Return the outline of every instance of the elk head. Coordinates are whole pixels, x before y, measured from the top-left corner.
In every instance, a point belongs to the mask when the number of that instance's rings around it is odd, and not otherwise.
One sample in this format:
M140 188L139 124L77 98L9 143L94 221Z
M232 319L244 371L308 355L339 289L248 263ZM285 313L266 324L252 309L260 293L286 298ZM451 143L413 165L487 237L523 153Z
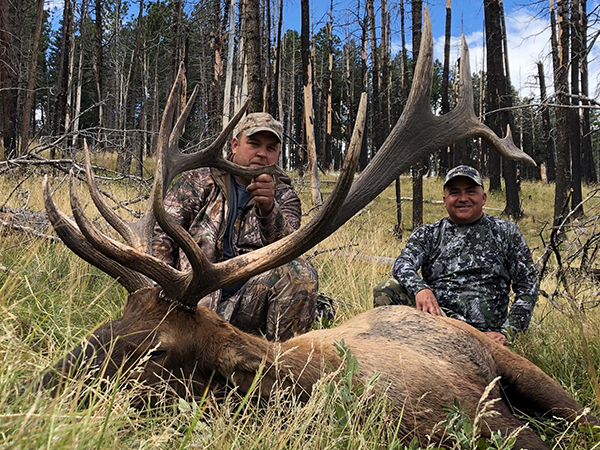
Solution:
M260 355L270 354L269 344L259 338L245 335L204 308L196 308L197 301L207 294L225 286L283 264L302 254L327 237L372 200L406 169L433 151L469 137L483 137L505 157L534 163L532 159L515 146L509 133L502 140L476 118L472 105L472 88L467 45L463 39L460 79L461 93L456 109L441 117L434 116L429 108L433 61L431 26L426 9L423 37L411 92L404 112L388 138L356 182L352 184L365 124L366 94L362 96L353 135L339 179L333 192L310 222L294 233L264 248L215 264L209 262L189 234L167 215L162 204L166 189L174 178L183 171L209 166L224 169L235 175L250 176L277 171L276 167L250 169L235 165L221 157L221 148L246 109L241 109L212 145L193 154L182 154L177 146L196 94L196 88L175 122L176 99L184 83L184 70L180 69L164 111L156 150L157 168L149 205L142 218L135 222L128 222L119 217L104 201L95 183L88 149L85 145L86 175L92 199L100 212L123 239L124 243L102 234L85 215L78 198L75 177L71 176L71 204L75 222L58 210L45 181L45 201L49 218L58 235L73 252L119 281L130 293L122 318L103 325L80 347L59 362L58 374L67 374L84 359L99 367L101 376L110 376L120 370L149 384L167 378L178 393L204 387L209 380L225 379L235 372L242 378L261 364ZM192 270L183 273L151 255L151 235L155 220L188 256ZM58 375L53 371L43 380L48 384ZM243 353L249 345L257 351Z

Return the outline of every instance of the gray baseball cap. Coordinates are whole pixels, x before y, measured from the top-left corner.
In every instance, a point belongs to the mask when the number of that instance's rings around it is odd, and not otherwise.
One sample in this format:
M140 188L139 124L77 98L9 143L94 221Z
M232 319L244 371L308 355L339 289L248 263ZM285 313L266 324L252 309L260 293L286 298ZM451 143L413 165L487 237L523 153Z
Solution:
M444 187L451 180L457 177L466 177L474 181L478 185L483 187L483 183L482 178L479 172L474 168L470 166L466 165L459 165L448 172L445 178Z
M261 131L267 131L272 133L276 136L280 143L282 142L283 127L281 123L273 118L269 113L259 112L248 114L240 123L237 128L235 135L236 135L243 131L246 136L250 136Z

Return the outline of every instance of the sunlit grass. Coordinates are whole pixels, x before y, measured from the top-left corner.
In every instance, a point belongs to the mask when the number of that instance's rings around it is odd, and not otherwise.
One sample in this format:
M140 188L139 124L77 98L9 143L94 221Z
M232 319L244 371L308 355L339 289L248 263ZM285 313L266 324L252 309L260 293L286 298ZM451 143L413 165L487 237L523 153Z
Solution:
M75 381L60 397L52 398L46 391L19 393L26 383L55 362L99 324L119 315L127 294L114 280L85 263L63 246L20 233L4 230L0 242L0 436L0 448L147 449L209 448L222 449L343 449L404 448L391 424L387 400L373 390L355 398L351 388L324 379L306 405L280 392L267 403L232 392L224 399L169 400L152 411L134 409L131 404L133 393L114 385L101 389ZM320 275L320 291L335 299L337 324L371 307L373 286L390 275L390 263L404 246L412 228L411 201L402 201L405 234L400 241L393 233L396 217L395 193L392 185L337 232L307 253ZM513 349L531 360L556 379L570 394L597 414L599 410L585 352L590 352L597 369L600 358L600 318L597 308L586 311L585 316L566 316L542 297L536 308L530 330L518 337ZM535 255L541 254L541 230L551 221L553 188L539 183L522 182L521 198L525 215L519 225ZM41 178L35 174L24 181L18 177L0 177L0 204L12 193L6 206L42 210ZM571 427L566 432L551 421L538 424L553 448L577 450L594 447L595 437ZM102 182L102 188L121 200L140 196L141 187L121 181L117 183ZM599 288L592 280L573 279L578 302L595 301ZM61 173L50 179L51 187L61 186L54 197L62 210L69 211L67 186ZM424 199L441 201L442 181L436 178L424 179ZM428 224L445 216L442 204L424 203L424 221ZM488 196L488 213L499 215L505 204L502 193ZM295 180L306 212L310 209L307 180ZM554 292L558 281L550 274L541 285L546 292ZM402 176L402 197L411 197L411 178ZM83 186L79 190L92 216L96 215ZM333 406L341 403L348 410L343 414ZM79 400L87 395L91 400L86 407ZM561 305L566 311L570 306L563 298ZM116 207L120 214L127 215L126 209ZM140 210L145 207L141 201L134 208ZM342 424L345 414L351 420ZM322 190L332 189L325 182Z

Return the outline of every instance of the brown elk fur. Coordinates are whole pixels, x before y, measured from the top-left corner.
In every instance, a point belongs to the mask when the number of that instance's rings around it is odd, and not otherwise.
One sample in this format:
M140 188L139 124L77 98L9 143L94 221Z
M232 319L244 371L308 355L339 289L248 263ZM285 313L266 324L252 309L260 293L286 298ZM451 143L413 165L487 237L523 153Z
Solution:
M105 362L104 376L111 377L120 367L129 377L142 380L150 386L166 379L180 396L190 392L201 394L209 381L214 389L229 382L237 385L242 392L249 390L256 375L262 370L260 393L268 396L276 382L292 386L300 397L306 399L317 381L326 373L342 364L334 343L343 341L359 362L361 381L380 373L380 382L394 406L394 414L401 416L400 431L408 438L416 434L422 441L447 415L443 408L450 407L458 400L466 413L473 418L486 388L499 376L501 381L491 391L490 398L500 399L492 408L497 414L484 420L482 434L488 438L495 429L507 434L524 424L511 413L511 404L540 415L550 414L572 420L581 415L583 408L555 382L532 363L494 342L484 334L464 323L452 319L435 317L408 307L396 306L377 308L361 314L334 328L314 331L280 343L269 342L260 337L242 332L205 308L190 312L175 307L159 297L160 288L145 288L129 296L121 319L103 325L93 333L90 343L98 366ZM527 427L518 434L517 448L546 449L546 444ZM74 357L68 356L59 362L59 370L66 374L73 369ZM582 416L579 421L598 423L592 416ZM47 373L44 382L50 384L53 374Z

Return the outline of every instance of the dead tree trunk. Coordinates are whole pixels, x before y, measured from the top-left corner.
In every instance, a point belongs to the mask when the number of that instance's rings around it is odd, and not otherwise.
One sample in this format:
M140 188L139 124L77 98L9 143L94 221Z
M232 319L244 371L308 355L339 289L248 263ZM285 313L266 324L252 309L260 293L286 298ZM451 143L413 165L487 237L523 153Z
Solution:
M423 176L425 171L425 165L422 161L412 166L413 214L413 229L420 227L423 223ZM422 19L422 0L412 0L412 30L413 40L412 44L413 52L413 73L418 59L418 50L420 46Z
M570 64L571 72L571 104L573 108L569 109L569 137L571 152L572 187L571 208L577 218L583 216L583 206L579 204L583 201L582 188L581 151L581 123L579 111L579 96L580 92L579 85L580 58L581 54L581 21L579 0L571 0L571 16L570 20L571 54Z
M502 35L500 19L499 0L484 0L485 25L486 47L486 87L487 109L488 112L499 108L500 103L502 99L501 94L497 89L505 90L501 87L505 84L503 75L504 71L502 44ZM489 191L501 191L501 175L504 162L496 152L490 151L488 154L488 172L490 180ZM500 123L501 119L499 114L486 115L486 123L496 132L502 135Z
M332 134L333 98L332 88L333 86L333 7L333 0L330 4L329 20L326 26L327 30L328 60L327 76L325 89L326 93L326 127L323 153L324 155L324 159L323 164L326 170L331 170L332 160Z
M34 94L36 82L36 76L39 44L41 32L44 13L44 0L38 0L36 15L36 22L31 50L31 56L28 73L27 89L25 93L25 99L23 108L21 132L21 142L19 154L24 154L29 144L29 132L34 99Z
M383 130L379 129L381 121L380 94L380 78L379 55L379 50L377 42L377 34L374 7L374 0L366 0L366 6L370 44L371 68L371 81L372 97L371 106L372 140L372 146L371 157L373 157L383 141Z
M505 182L506 196L506 205L503 214L517 220L521 217L522 211L519 196L518 166L516 162L511 160L503 161L504 169L503 174ZM513 106L512 95L512 90L509 67L509 62L507 41L503 2L499 0L500 24L501 28L502 49L504 65L503 76L504 74L504 92L502 97L500 98L502 107L510 108ZM513 119L510 110L505 110L502 115L503 116L502 125L503 131L500 135L504 135L509 125L511 130L515 130ZM518 143L522 146L522 138Z
M545 154L544 158L546 171L546 182L550 183L556 181L556 171L554 153L554 141L552 137L551 130L550 115L548 107L545 104L547 100L546 88L544 70L542 62L538 62L538 76L540 87L540 100L542 104L541 112L543 133L545 145Z
M400 85L401 101L405 102L408 95L408 78L409 78L407 53L406 44L405 15L404 0L400 0L399 6L401 41L401 80ZM401 185L401 180L399 176L395 181L396 208L397 222L395 226L394 233L398 239L402 239L403 229L403 216L402 212Z
M446 7L445 37L444 46L444 55L441 88L441 111L442 115L450 112L449 91L450 51L451 39L451 0L446 0ZM445 174L450 169L451 161L451 147L440 149L440 159L439 163L440 167L440 174Z
M352 40L348 39L344 47L345 82L344 84L345 94L346 108L348 112L347 123L344 135L345 138L349 143L350 139L350 131L354 125L354 101L353 64L350 62L354 60L354 51L355 47Z
M136 130L142 127L136 126L140 123L139 116L136 118L137 104L139 98L144 104L146 99L138 95L140 71L141 36L143 24L143 17L144 1L140 0L139 6L138 17L136 26L135 45L134 53L132 62L131 79L129 90L129 106L128 110L129 124L129 129L132 130L131 143L130 147L127 151L122 172L129 173L133 156L135 150L136 162L136 173L140 176L142 175L143 157L142 147L140 132Z
M277 0L263 0L262 3L264 10L262 15L263 19L260 23L263 30L261 34L263 40L262 45L264 55L263 64L263 110L275 117L276 113L274 106L275 102L274 97L275 93L273 84L275 69L274 65L276 62L274 58L275 49L273 43L276 39L275 23L275 19L272 13L272 6L271 2Z
M566 205L569 190L571 186L570 171L570 155L568 121L568 109L569 101L567 93L569 92L568 79L569 49L569 11L568 0L557 0L558 43L557 56L558 65L554 75L554 84L559 106L556 112L557 121L556 125L557 137L557 151L555 197L554 212L554 224L557 225L561 223L566 212L564 209Z
M233 73L235 44L235 34L236 0L230 0L229 13L229 24L227 36L228 42L228 50L226 74L225 81L223 103L223 113L222 130L226 127L231 117L233 103L232 93Z
M587 9L587 0L581 0L581 46L582 50L581 63L581 93L583 98L582 103L583 107L582 114L582 171L583 180L589 183L594 183L598 181L592 153L592 145L590 127L590 112L589 108L585 107L589 105L589 101L585 99L589 98L589 84L588 55L589 53L587 39L588 28Z
M303 77L304 101L304 113L306 136L306 144L308 159L308 169L310 174L311 188L311 199L313 205L318 205L322 203L318 174L318 170L314 123L313 93L312 92L313 85L312 76L312 67L310 47L310 29L309 6L309 0L301 0L302 15L301 38L302 67Z
M366 11L361 24L361 75L363 90L364 92L368 92L368 60L369 48L367 16ZM365 132L361 146L361 152L359 158L359 166L361 170L365 169L369 161L369 157L367 141L367 134ZM360 0L358 0L358 4L357 11L360 11Z
M209 121L209 132L216 135L221 129L222 121L218 119L221 115L222 93L223 61L223 53L225 34L223 31L225 24L221 22L221 0L213 0L212 7L212 17L213 21L214 37L211 41L213 65L212 68L212 75L209 88L209 114L211 117ZM224 13L229 11L227 6ZM225 2L226 6L229 3Z
M12 109L16 99L12 74L9 70L12 65L10 57L12 50L11 46L12 36L12 27L10 23L9 4L7 0L0 2L0 97L2 100L2 118L3 144L5 152L5 157L9 157L16 149L16 132L11 117L17 112Z
M98 107L98 117L97 122L98 130L97 137L98 145L102 147L103 139L102 132L104 125L103 110L103 48L102 39L103 35L102 6L102 0L95 0L95 49L94 70L96 94L96 100Z
M260 46L261 38L259 29L260 7L260 0L245 0L246 32L246 50L248 89L248 95L249 99L248 112L263 112L263 72L261 67L262 57L261 44Z
M182 0L173 0L170 2L173 6L173 12L174 22L172 27L173 29L173 33L171 55L171 81L174 82L179 66L180 61L182 61L183 57L182 34Z
M486 86L487 106L488 112L499 109L505 95L505 87L502 42L502 35L500 21L500 12L498 0L484 0L486 42ZM490 177L490 191L496 191L501 189L501 185L500 181L502 162L499 156L494 152L490 152L488 169ZM486 124L495 131L498 135L502 136L502 119L500 113L486 114Z
M79 23L80 36L79 41L79 55L77 73L77 83L75 97L75 102L72 123L72 130L74 134L73 143L75 148L77 144L80 119L83 88L83 65L84 45L87 35L84 31L86 27L87 17L87 0L83 0L81 4L81 11Z
M239 21L237 62L237 66L242 69L237 71L234 97L235 99L234 110L237 110L248 98L248 68L247 63L248 59L248 55L246 39L247 36L246 31L247 25L246 4L246 0L240 0L239 9Z
M279 0L278 8L276 40L274 56L274 75L272 83L273 85L272 104L270 109L274 115L277 110L276 116L281 120L283 120L283 103L282 101L283 95L280 88L281 84L280 80L281 76L282 56L282 37L283 15L283 0Z
M389 98L391 87L389 72L390 60L390 25L389 14L387 8L387 0L381 0L381 35L380 52L381 58L380 69L381 73L380 82L380 121L383 134L386 139L391 130L391 121L389 103Z
M63 20L61 32L61 42L58 72L57 91L54 102L53 129L53 135L56 136L63 134L65 130L66 111L67 101L68 72L70 43L70 38L71 34L70 29L72 11L71 10L71 0L64 0ZM56 158L54 146L50 154L51 159Z

